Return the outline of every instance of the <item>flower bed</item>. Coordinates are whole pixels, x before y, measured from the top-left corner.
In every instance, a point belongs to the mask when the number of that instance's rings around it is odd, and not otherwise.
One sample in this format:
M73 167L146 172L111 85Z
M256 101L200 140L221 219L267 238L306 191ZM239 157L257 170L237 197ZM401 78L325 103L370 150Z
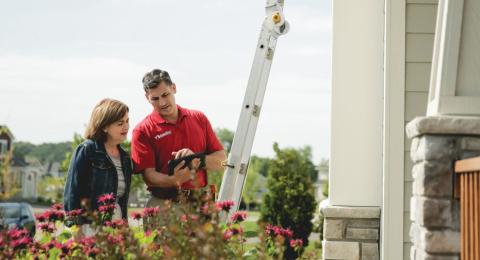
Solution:
M269 225L265 226L265 232L259 234L259 243L254 246L246 246L246 238L241 224L247 217L246 212L236 212L226 222L221 220L227 213L233 205L232 201L213 202L209 197L203 197L194 202L186 203L176 203L166 202L164 207L146 208L142 211L133 212L129 215L140 225L131 228L125 220L112 220L115 199L110 193L99 199L100 206L98 211L92 212L86 208L65 212L62 205L56 204L42 214L37 216L38 223L36 228L42 232L36 239L29 238L27 230L13 229L0 233L0 259L9 259L14 258L25 259L53 259L64 258L87 259L91 258L100 259L157 259L166 258L189 259L232 259L245 258L250 259L283 258L283 253L285 246L290 246L299 251L303 245L302 240L296 238L290 229ZM81 223L89 223L89 227L96 232L89 236L83 235ZM316 257L312 255L305 258Z

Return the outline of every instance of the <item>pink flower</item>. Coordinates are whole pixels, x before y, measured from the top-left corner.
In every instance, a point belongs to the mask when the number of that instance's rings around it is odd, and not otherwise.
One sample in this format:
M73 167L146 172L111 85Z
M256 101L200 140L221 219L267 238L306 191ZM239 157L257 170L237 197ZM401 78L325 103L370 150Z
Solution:
M293 248L301 248L303 245L303 241L300 239L293 239L295 240L290 240L290 246Z
M194 214L192 214L190 215L189 216L192 221L197 221L199 218L199 216Z
M87 247L93 247L94 243L95 245L95 240L93 236L89 236L91 237L86 237L82 239L81 239L79 243L82 245L86 246Z
M54 210L48 210L43 213L43 217L48 221L50 221L54 222L58 220L63 221L65 217L65 213L63 211L59 210L58 210L52 209Z
M143 218L143 214L140 212L133 212L131 215L133 219L138 220L142 219Z
M58 204L53 204L51 207L51 209L56 210L63 210L64 207L63 204L56 203Z
M44 222L48 219L47 215L46 217L44 212L43 214L39 214L35 215L36 219L40 222Z
M15 228L10 230L9 230L7 234L10 240L16 240L27 236L28 235L28 231L24 228L25 229L19 229Z
M73 210L66 212L66 215L70 217L75 217L81 215L83 213L83 209L76 209L74 210Z
M61 246L62 253L68 255L72 249L74 245L74 241L71 239L67 241L63 244Z
M144 236L147 237L151 235L152 233L152 231L150 230L148 230L144 232Z
M56 248L61 248L61 244L55 240L51 240L51 241L44 244L43 246L44 250L48 251L49 250L55 247Z
M190 215L185 214L181 216L180 219L181 222L186 222L190 219L192 221L197 221L199 218L199 216L194 214L190 214Z
M237 235L238 234L242 235L243 233L243 229L240 227L233 227L229 228L231 231L233 235Z
M274 226L270 224L268 224L265 229L265 233L266 235L275 236L282 236L290 238L293 236L293 232L290 228L284 229L279 226Z
M226 211L227 212L229 211L234 204L235 203L231 200L227 200L223 201L219 201L215 203L217 209Z
M32 241L33 240L29 237L23 237L12 241L11 243L11 247L15 248L13 249L23 248L27 247Z
M243 221L246 220L247 216L247 212L243 211L237 211L239 212L235 212L231 217L231 221L235 223L238 223Z
M101 206L98 208L101 213L108 213L112 214L115 209L115 204L109 204Z
M107 238L108 241L112 244L118 244L123 243L124 239L123 235L119 234L115 236L111 234L109 234Z
M188 216L184 214L184 215L181 216L180 219L181 222L187 222L188 220Z
M117 220L110 221L106 221L105 224L107 226L109 226L113 228L119 228L119 227L127 225L127 222L125 220L121 219L117 219Z
M100 249L95 247L89 248L91 247L88 247L84 249L84 251L85 255L86 255L95 259L95 256L99 254L100 253Z
M160 211L159 207L155 207L153 208L145 208L144 211L144 216L147 217L152 217L157 215Z
M233 235L233 232L229 229L228 229L224 232L223 236L223 240L225 240L225 241L230 239Z
M281 234L286 237L291 238L293 235L293 231L289 228L285 229L283 229L281 230Z
M206 203L202 205L201 208L201 213L205 215L209 215L210 209L209 203Z
M115 202L115 195L114 197L113 193L108 193L110 194L105 194L99 197L98 199L98 203L103 204L110 204Z
M50 233L54 232L55 228L55 225L52 223L40 223L36 226L44 232Z

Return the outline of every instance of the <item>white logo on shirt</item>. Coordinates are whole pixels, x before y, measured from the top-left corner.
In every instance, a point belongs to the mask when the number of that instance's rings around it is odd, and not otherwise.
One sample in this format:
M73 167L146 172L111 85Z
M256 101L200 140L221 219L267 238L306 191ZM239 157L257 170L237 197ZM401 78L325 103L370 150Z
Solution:
M154 138L157 140L158 140L166 136L171 134L172 133L169 129L169 131L167 131L161 134L157 134Z

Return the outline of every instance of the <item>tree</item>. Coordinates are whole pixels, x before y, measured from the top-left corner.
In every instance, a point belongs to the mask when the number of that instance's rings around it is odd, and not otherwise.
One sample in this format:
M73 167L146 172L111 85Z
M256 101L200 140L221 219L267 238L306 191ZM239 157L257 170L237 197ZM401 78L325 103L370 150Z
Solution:
M14 195L19 191L19 187L17 186L15 177L12 173L10 168L11 164L11 160L13 155L13 151L8 151L4 156L0 158L0 200L4 200L8 199Z
M65 153L69 150L71 146L70 142L50 143L44 143L37 145L27 142L15 142L14 144L15 148L13 154L14 158L19 159L34 158L38 159L41 163L54 162L62 162L65 157Z
M315 167L311 160L311 149L307 147L301 149L287 148L281 150L276 142L273 147L276 154L275 158L271 162L269 166L267 185L268 191L264 198L261 210L261 221L275 225L279 225L285 228L291 228L296 238L302 239L305 246L308 245L308 238L313 228L312 220L316 206L312 181L312 171L315 171ZM284 256L288 259L293 259L297 257L297 253L292 248L287 245Z
M227 154L230 153L231 148L233 141L234 136L234 132L226 128L216 128L215 131L216 134L219 139L222 143Z
M225 152L227 153L227 158L232 146L234 136L234 132L226 128L217 128L216 127L215 132L218 138L224 147ZM212 171L207 173L208 183L211 185L215 185L215 188L216 187L218 191L220 187L222 182L223 176L223 171Z
M73 140L71 143L70 150L65 153L65 157L61 164L61 171L66 172L67 172L68 168L70 164L71 159L73 152L79 144L80 144L85 140L80 134L76 133L74 133Z
M247 210L250 210L250 205L256 201L264 185L263 185L257 164L252 164L252 161L250 161L250 166L248 166L248 169L247 178L245 181L245 186L242 193L242 198L246 205L247 206Z
M254 155L252 155L250 161L250 163L251 167L255 167L259 174L265 177L269 176L268 175L268 170L271 159L266 157L261 157Z

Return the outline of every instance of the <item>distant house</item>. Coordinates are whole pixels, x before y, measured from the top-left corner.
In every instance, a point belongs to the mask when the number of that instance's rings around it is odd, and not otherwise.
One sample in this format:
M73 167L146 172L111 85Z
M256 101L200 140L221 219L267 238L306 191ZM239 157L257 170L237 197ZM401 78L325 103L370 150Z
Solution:
M45 171L44 167L38 162L34 163L25 161L23 158L12 157L10 161L10 171L8 183L10 183L14 189L14 187L19 189L13 196L13 198L20 199L33 199L37 197L37 185L39 178ZM15 139L12 133L8 127L4 125L0 125L0 161L3 161L7 153L13 150L13 142ZM55 167L51 167L53 172L57 171Z
M12 145L14 138L13 134L11 132L8 127L4 125L0 125L0 158L3 158L5 154L13 148Z
M326 187L326 186L328 182L328 166L322 165L316 167L316 169L318 173L317 179L313 184L315 191L315 197L317 202L319 202L325 199L324 190L329 187Z

